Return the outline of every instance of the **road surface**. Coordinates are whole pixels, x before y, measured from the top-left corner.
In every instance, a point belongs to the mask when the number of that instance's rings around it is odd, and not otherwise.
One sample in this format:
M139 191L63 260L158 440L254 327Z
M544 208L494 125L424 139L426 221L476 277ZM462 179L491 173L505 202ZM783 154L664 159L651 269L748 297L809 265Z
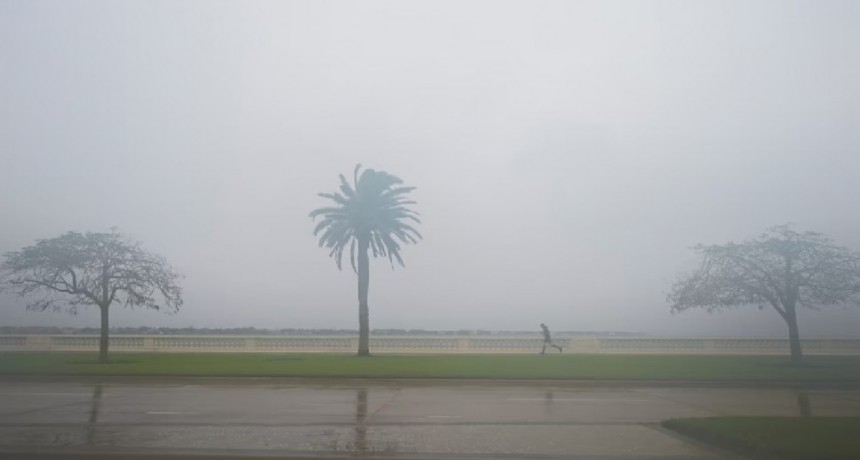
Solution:
M9 452L120 453L227 454L237 456L381 456L392 458L531 457L597 459L718 459L725 455L683 439L659 427L659 421L670 418L727 415L771 415L796 416L808 411L816 415L860 415L860 390L826 390L801 392L789 389L760 389L676 387L631 387L572 384L519 384L435 382L299 381L270 380L152 381L115 379L101 384L96 381L0 381L0 452Z

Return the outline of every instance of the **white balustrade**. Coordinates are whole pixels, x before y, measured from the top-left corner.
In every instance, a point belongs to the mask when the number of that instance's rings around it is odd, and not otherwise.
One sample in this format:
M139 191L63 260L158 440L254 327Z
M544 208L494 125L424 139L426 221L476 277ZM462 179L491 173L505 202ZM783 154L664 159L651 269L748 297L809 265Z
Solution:
M348 336L178 336L166 335L132 336L121 335L110 337L110 350L128 352L244 352L277 353L301 352L306 353L353 353L357 345L357 338ZM649 337L627 338L603 337L557 338L554 343L563 347L565 353L641 354L788 354L788 339L772 338L669 338ZM542 338L529 336L450 337L446 336L371 336L370 346L373 353L422 353L426 354L469 353L525 354L539 352L543 344ZM99 336L65 335L0 335L0 351L96 351L99 344ZM805 354L860 354L860 338L811 338L801 340Z

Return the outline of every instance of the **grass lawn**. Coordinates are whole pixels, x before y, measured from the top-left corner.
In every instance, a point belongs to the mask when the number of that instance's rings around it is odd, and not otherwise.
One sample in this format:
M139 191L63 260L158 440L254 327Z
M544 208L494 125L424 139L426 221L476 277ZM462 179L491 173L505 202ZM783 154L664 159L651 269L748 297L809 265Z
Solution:
M55 375L78 376L112 375L133 376L214 376L375 378L530 379L593 380L624 380L745 381L860 382L860 356L811 356L803 367L789 366L787 356L584 355L385 355L363 358L345 355L319 354L256 354L196 353L181 354L111 353L111 364L97 365L95 353L18 353L0 353L0 375Z
M711 418L669 420L663 423L665 427L716 446L761 458L776 458L790 460L855 460L860 458L860 417L715 417Z

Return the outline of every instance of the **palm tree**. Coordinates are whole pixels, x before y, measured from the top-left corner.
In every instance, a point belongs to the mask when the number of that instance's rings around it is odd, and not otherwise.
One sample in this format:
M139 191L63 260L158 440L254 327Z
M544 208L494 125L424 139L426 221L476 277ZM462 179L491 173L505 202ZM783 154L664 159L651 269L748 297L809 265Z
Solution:
M420 223L417 213L406 206L416 203L406 197L415 187L401 186L403 180L386 172L367 169L359 174L361 167L360 163L354 169L353 186L341 173L339 192L318 194L335 202L334 206L317 208L310 213L310 218L322 217L314 229L314 235L319 237L319 246L330 250L329 256L334 258L338 269L342 268L343 252L348 246L351 266L358 276L359 320L359 333L358 356L369 356L369 326L368 303L369 273L369 252L375 257L388 257L393 269L395 261L404 267L400 252L400 243L415 243L422 238L419 232L407 222Z

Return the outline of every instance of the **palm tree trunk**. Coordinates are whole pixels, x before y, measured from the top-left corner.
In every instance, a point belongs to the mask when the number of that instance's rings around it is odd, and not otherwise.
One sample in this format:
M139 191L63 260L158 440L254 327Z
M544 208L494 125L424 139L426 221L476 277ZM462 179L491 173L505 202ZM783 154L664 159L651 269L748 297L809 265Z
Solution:
M108 335L109 329L109 306L100 306L101 320L101 324L99 346L99 363L104 364L108 363L108 349L109 339Z
M369 279L369 257L368 253L369 245L369 241L365 238L359 238L358 269L358 286L359 308L359 333L358 356L370 356L369 347L369 322L368 301Z

